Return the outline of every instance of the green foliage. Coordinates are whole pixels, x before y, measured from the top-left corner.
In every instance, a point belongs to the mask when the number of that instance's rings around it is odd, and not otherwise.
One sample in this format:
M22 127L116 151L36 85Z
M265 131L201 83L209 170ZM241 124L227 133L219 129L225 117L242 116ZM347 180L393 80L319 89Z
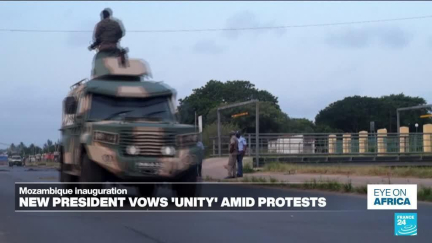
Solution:
M224 110L221 111L221 123L230 123L235 125L243 131L243 133L255 133L256 115L256 110L254 104L249 104L251 105ZM275 105L270 102L260 102L259 106L260 108L260 119L259 123L260 127L260 132L265 133L273 133L280 132L284 130L284 125L288 119L288 116L280 110ZM209 111L207 118L207 123L217 123L217 106ZM248 112L248 115L234 118L231 117L232 114L242 113L243 112Z
M203 143L205 147L205 151L206 155L210 155L212 151L213 142L213 138L217 137L217 124L213 123L206 126L203 129L202 138L203 136ZM225 136L229 135L229 132L238 130L238 127L232 124L221 124L221 136ZM217 141L215 141L215 144L217 144Z
M337 101L331 104L319 112L315 119L316 126L326 126L332 128L337 128L345 132L358 132L364 130L368 131L370 122L375 120L375 128L387 128L388 132L397 132L396 109L402 107L406 107L426 104L426 102L423 98L406 96L402 94L383 96L379 98L355 96L347 97L342 100ZM420 115L425 114L430 110L427 109L419 109L421 110L406 111L401 114L401 125L412 125L417 122L420 126L431 121L430 119L419 119Z
M343 184L343 188L344 192L351 192L353 191L353 187L350 181L349 183L347 183Z
M283 125L283 127L282 132L297 133L311 133L315 132L315 124L311 121L307 119L303 118L289 118L285 121L281 121Z
M418 200L425 201L432 201L432 188L428 187L421 187L418 192Z
M276 109L280 110L278 103L277 97L274 96L267 91L256 89L254 84L253 84L248 81L228 81L224 83L216 80L211 80L205 85L197 89L194 89L191 95L179 100L179 105L178 109L180 117L182 123L190 124L194 124L194 116L195 110L199 115L203 115L203 124L213 123L206 120L210 111L215 108L222 105L227 104L246 101L254 99L259 99L260 101L269 102L274 105Z
M200 88L194 89L191 95L179 100L178 114L182 123L194 124L195 110L198 115L202 115L204 124L217 124L217 109L219 106L256 99L260 100L259 108L260 110L260 132L263 133L291 133L314 132L315 126L312 121L305 119L293 119L281 111L276 97L266 91L256 89L254 84L247 81L228 81L224 83L219 81L211 80L207 84ZM245 106L228 109L221 111L221 124L231 124L244 133L255 133L256 115L256 109L255 104L251 104ZM248 115L236 118L232 118L232 114L248 112ZM218 133L213 133L215 137Z
M252 164L247 163L249 164L244 164L243 167L243 173L253 173L255 172L251 165Z
M367 194L367 186L358 186L360 187L355 187L354 189L354 193L355 192L359 194Z
M59 142L54 143L50 140L47 140L47 143L44 144L42 148L33 144L28 145L27 147L22 141L20 144L16 145L12 143L9 147L8 150L8 154L9 156L13 154L18 154L22 156L32 155L37 154L47 153L56 151L58 147Z

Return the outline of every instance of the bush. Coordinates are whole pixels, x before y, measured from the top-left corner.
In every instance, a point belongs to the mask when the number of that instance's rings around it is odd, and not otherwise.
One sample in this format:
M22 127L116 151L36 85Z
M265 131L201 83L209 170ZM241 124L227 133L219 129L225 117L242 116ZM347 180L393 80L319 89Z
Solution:
M432 201L432 188L423 187L422 186L418 192L418 199L424 201Z
M243 167L243 173L253 173L254 171L250 163L246 163L248 164L244 164Z
M212 155L213 145L213 138L217 138L217 125L218 124L215 123L207 125L203 128L202 138L203 136L203 143L205 147L205 155L208 156ZM221 136L228 136L229 132L238 130L238 127L232 124L221 124ZM227 153L227 148L222 148L222 153ZM216 146L216 153L217 151L217 139L215 140ZM222 141L222 147L227 142Z

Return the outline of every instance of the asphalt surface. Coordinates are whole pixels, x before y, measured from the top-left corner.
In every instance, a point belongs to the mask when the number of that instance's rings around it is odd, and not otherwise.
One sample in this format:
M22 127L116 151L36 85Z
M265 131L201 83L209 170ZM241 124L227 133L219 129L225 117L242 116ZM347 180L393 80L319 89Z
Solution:
M275 196L325 196L329 202L327 207L329 211L317 212L209 212L202 213L192 212L180 212L108 213L104 212L96 213L40 213L14 212L14 182L51 181L58 181L58 171L50 169L29 170L21 167L6 168L2 167L0 171L0 243L19 242L63 243L74 242L86 243L130 242L155 242L159 243L178 242L273 242L417 242L431 242L432 236L432 204L424 203L418 203L418 235L410 237L394 237L394 211L366 211L366 197L313 191L284 190L268 188L249 188L257 193ZM228 188L228 194L241 195L244 188L233 185Z

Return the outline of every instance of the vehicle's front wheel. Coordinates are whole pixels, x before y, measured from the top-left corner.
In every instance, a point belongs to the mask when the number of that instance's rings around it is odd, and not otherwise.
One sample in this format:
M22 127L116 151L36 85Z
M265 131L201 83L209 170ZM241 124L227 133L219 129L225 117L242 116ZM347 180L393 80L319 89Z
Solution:
M13 167L13 163L9 163L9 167Z
M178 197L190 197L199 196L201 189L200 184L197 183L198 179L197 174L197 170L196 166L193 166L193 168L191 168L181 177L179 181L180 182L179 184L175 184L174 183L173 188L176 192ZM181 184L181 181L182 182L186 182L185 184Z
M90 159L86 153L82 157L81 173L80 178L80 182L106 182L107 174L107 172L100 166L91 160ZM82 184L81 186L82 188L91 189L97 189L102 188L103 184Z
M65 168L65 164L63 163L61 163L60 166L60 182L66 182L64 183L73 182L77 182L77 180L76 176L71 175L66 172Z
M66 183L77 182L77 177L73 175L67 173L66 169L66 165L64 163L64 156L63 149L64 148L60 147L60 182ZM75 186L74 184L65 184L64 187L66 189L73 189L74 191Z

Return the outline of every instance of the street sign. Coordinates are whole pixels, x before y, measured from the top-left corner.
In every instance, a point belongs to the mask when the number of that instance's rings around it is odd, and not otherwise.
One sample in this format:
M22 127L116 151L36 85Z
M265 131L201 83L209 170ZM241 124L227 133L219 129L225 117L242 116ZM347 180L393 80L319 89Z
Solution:
M432 114L428 114L424 115L421 115L420 118L427 118L432 117Z
M230 117L234 118L242 116L248 115L248 112L244 112L242 113L234 114Z

